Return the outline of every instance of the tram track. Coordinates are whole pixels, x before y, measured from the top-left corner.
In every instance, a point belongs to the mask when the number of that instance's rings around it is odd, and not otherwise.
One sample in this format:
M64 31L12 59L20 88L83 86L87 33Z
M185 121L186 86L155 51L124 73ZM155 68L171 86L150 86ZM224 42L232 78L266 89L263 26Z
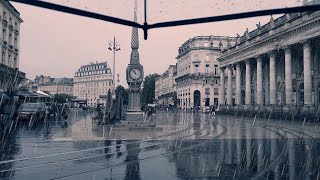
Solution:
M221 126L223 130L220 134L218 134L214 137L209 140L207 138L206 142L197 144L195 145L190 145L190 147L187 147L176 149L172 151L151 156L143 158L128 162L124 162L110 166L103 166L103 167L92 170L89 170L76 173L59 177L53 178L52 179L52 180L59 179L63 179L78 175L101 171L111 168L117 167L130 164L137 162L141 162L147 160L156 158L161 156L165 156L179 152L189 150L198 147L202 146L222 136L227 132L227 128L221 124L217 123L214 124Z
M16 168L5 170L1 170L0 173L8 172L13 171L21 170L31 168L33 168L45 166L52 165L56 164L69 162L82 160L95 158L103 156L110 156L119 153L123 153L131 151L142 150L142 152L144 152L148 150L148 148L159 146L161 147L167 142L162 142L160 143L154 144L143 147L141 147L133 149L128 149L124 151L119 151L111 153L104 153L92 156L88 156L79 158L72 158L64 160L58 161L49 162L45 163L28 166ZM184 136L178 138L175 140L182 140L192 136L196 134L196 133L203 132L208 128L208 124L209 123L205 122L206 123L200 122L204 127L197 132ZM145 140L141 141L136 141L131 143L125 144L122 145L135 144L139 144L143 142L146 142L146 140ZM103 148L94 148L97 149L103 149L117 146L119 145L116 145L112 146L107 146ZM97 161L93 161L95 162L90 162L86 163L86 165L90 163L100 163ZM179 132L176 132L172 133L169 134L173 135L174 135L178 133ZM166 134L162 136L167 136L168 134ZM82 151L80 152L84 152L86 151ZM102 160L102 162L104 161L106 160ZM159 137L158 135L157 139ZM147 140L147 141L151 141L149 140Z
M92 148L85 149L76 151L71 151L60 153L51 154L39 156L35 156L24 158L17 159L13 160L0 161L0 165L3 164L9 163L22 161L33 160L44 158L53 157L63 155L67 155L76 153L80 153L92 151L98 150L115 147L119 145L111 145L109 146L103 146ZM176 131L171 133L165 134L159 136L155 136L148 139L137 141L131 143L127 143L126 145L139 143L146 142L150 141L155 140L158 138L164 138L168 137L185 132L191 130L193 127L194 126L190 123L188 127L179 131ZM104 139L103 141L105 141Z

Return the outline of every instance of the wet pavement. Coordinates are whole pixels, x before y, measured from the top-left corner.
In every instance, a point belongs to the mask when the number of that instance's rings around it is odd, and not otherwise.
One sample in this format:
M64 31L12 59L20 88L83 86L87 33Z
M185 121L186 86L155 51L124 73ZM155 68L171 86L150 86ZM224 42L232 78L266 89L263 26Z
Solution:
M168 113L160 112L156 114L157 127L161 127L161 130L127 130L108 127L103 128L92 124L91 119L92 115L81 110L72 110L66 127L63 121L50 120L48 124L40 123L30 129L23 123L18 124L16 133L9 139L10 145L5 147L0 164L0 174L3 179L108 179L291 179L320 179L320 129L319 124L304 122L296 122L280 120L256 119L249 119L231 116L212 116L203 114L177 113Z

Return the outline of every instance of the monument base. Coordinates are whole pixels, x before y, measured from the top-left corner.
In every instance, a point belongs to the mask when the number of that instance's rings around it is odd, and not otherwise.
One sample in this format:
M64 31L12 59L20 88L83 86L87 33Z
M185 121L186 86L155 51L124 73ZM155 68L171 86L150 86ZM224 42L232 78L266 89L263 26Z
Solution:
M143 113L140 111L128 111L130 112L126 112L126 120L129 121L141 121L145 120L143 118Z

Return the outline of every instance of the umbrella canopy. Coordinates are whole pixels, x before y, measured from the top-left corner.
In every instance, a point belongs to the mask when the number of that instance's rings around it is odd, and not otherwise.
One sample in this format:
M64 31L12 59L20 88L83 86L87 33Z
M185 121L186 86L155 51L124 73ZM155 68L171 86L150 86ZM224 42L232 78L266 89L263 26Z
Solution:
M288 0L286 1L272 0L264 1L248 0L236 1L214 0L188 1L168 0L156 1L138 0L138 7L141 19L136 22L132 20L133 11L118 11L123 8L133 10L134 5L134 1L120 0L113 0L109 1L97 0L68 1L62 0L31 1L21 0L9 0L13 2L17 2L48 9L106 21L127 26L142 28L144 32L144 38L147 39L148 31L150 29L186 25L213 22L245 18L269 15L320 10L320 5L306 4L307 1Z
M0 92L0 98L1 100L6 99L10 99L10 97L6 94L2 92Z

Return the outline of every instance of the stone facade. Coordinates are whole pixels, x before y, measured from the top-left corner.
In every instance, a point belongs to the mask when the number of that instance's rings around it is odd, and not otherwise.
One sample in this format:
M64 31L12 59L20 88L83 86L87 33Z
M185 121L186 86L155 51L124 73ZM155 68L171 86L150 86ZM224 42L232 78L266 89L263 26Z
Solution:
M250 32L246 31L244 35L237 38L237 44L225 50L219 59L222 76L226 82L221 91L220 98L229 103L226 104L221 101L220 105L248 109L253 107L260 110L269 107L284 111L296 112L297 108L302 111L313 112L320 106L320 52L318 49L320 42L320 11L313 12L286 14L276 19L270 18L270 22ZM236 100L231 103L229 93L233 93L237 95ZM224 71L229 72L230 68L236 71L236 77L229 73L224 73ZM237 84L234 89L230 84Z
M177 59L177 65L176 88L177 95L178 101L178 106L183 109L190 109L199 106L204 110L209 109L209 106L214 105L218 105L219 99L218 99L220 83L219 70L219 63L217 60L220 56L223 50L234 45L236 42L236 38L232 37L214 36L197 36L186 41L179 49L179 54L176 59Z
M49 94L53 95L58 94L66 94L72 96L73 96L73 79L71 78L67 78L63 77L65 78L51 78L51 80L44 83L39 84L39 85L38 89L44 92L46 91L50 93Z
M9 94L18 88L18 84L25 78L25 73L19 71L19 52L20 46L19 48L20 40L20 25L23 21L20 16L20 13L11 5L9 1L5 0L1 0L0 3L0 28L1 32L0 39L1 46L0 73L1 74L0 79L0 91L7 91Z
M79 99L81 99L87 101L87 105L92 107L96 107L98 103L99 104L103 104L105 107L105 102L100 101L99 95L100 96L106 95L109 89L112 89L112 82L113 84L111 70L107 62L99 62L101 63L95 62L97 63L89 63L91 64L81 66L75 74L74 79L74 89L73 94Z
M176 84L175 80L177 72L176 65L170 65L166 71L159 77L156 79L155 84L155 102L161 107L166 107L173 106L175 102L174 101L176 94Z

